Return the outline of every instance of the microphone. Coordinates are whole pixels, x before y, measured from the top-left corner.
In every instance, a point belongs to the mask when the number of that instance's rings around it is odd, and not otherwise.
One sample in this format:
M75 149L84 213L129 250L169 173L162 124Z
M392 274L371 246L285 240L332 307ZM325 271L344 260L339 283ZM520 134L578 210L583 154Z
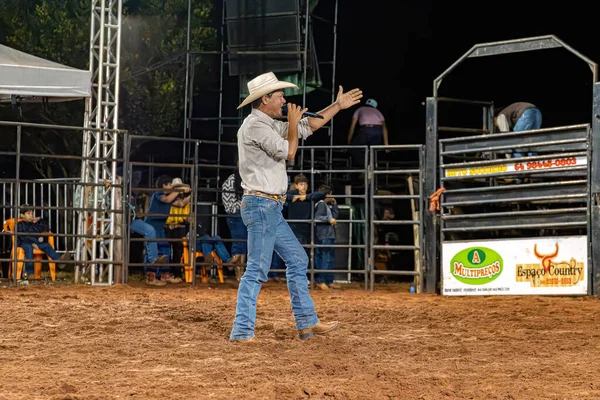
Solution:
M316 113L308 111L307 111L303 114L303 118L305 117L309 117L323 119L323 116L320 115ZM287 103L282 106L282 112L283 116L287 116L288 109L287 104Z

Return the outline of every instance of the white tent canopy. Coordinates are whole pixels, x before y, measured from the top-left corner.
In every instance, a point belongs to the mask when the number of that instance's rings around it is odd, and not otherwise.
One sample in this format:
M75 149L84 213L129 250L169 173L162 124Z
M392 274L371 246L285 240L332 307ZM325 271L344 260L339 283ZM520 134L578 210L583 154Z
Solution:
M92 73L87 70L81 70L50 61L5 46L0 44L0 101L10 101L12 94L22 101L42 101L45 97L49 101L65 101L84 98L91 96L91 81Z

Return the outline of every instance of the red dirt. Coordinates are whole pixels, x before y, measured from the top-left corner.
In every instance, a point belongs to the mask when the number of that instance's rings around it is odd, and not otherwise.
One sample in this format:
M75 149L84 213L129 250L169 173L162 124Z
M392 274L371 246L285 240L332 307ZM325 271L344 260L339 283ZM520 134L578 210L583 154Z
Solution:
M172 285L161 288L149 288L134 284L103 288L84 285L60 286L35 286L0 289L0 400L17 399L297 399L600 399L600 299L593 297L542 297L532 296L448 297L424 294L409 294L406 285L380 286L373 293L356 286L329 293L312 291L320 318L341 321L341 328L329 335L304 341L297 340L285 285L268 284L259 296L256 342L229 344L227 340L234 314L236 289L225 285Z

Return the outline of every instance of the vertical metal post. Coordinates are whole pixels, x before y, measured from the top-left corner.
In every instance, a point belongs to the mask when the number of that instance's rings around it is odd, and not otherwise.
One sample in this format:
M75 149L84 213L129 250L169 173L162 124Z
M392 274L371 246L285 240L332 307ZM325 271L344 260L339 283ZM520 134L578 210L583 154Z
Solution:
M366 163L368 171L370 185L368 186L369 196L369 202L370 207L368 207L369 213L365 213L366 222L364 226L369 227L368 252L368 256L369 264L368 262L369 273L370 291L374 291L374 284L375 276L374 272L375 266L375 252L373 248L375 236L375 212L374 214L375 206L375 200L374 200L376 181L376 175L371 172L375 170L375 150L369 146L367 149L369 155L370 163Z
M423 270L425 267L425 250L424 242L425 238L424 231L424 224L423 219L425 214L424 210L427 205L426 202L427 197L424 194L424 173L425 151L424 145L419 151L419 175L419 181L418 185L419 189L419 243L421 250L419 250L420 264L421 265L419 279L419 285L417 293L422 293L425 285L423 277Z
M600 160L595 154L595 150L600 148L600 83L595 82L593 86L593 94L591 136L589 143L592 151L588 151L588 168L592 170L589 176L589 183L590 197L588 200L588 209L591 216L588 213L588 221L592 221L588 225L588 256L590 275L588 293L596 296L600 296L600 246L598 246L600 238Z
M198 179L197 179L199 171L198 161L199 155L199 149L200 141L194 141L194 166L192 170L191 190L192 188L191 200L193 203L191 207L191 211L193 218L190 228L188 244L188 248L190 252L188 259L191 264L192 274L192 285L196 285L196 248L197 226L198 226L197 219L198 189Z
M310 3L307 0L305 9L304 40L304 44L302 54L302 75L303 79L302 92L302 103L303 107L306 107L306 89L307 67L308 50L309 46L308 38L309 33L310 7L309 9ZM305 139L303 138L301 143L300 156L300 170L304 169L304 149ZM298 10L298 20L300 20L300 10Z
M370 204L374 191L373 187L374 183L373 175L374 165L373 167L374 160L372 152L369 146L364 146L364 183L364 221L363 238L365 247L364 252L364 264L365 270L364 289L367 290L369 282L369 271L373 269L374 262L373 258L373 252L371 251L372 241L370 227L371 221L373 221L373 215L371 215L373 209Z
M123 264L121 281L126 284L128 283L129 271L130 249L130 226L135 215L136 203L131 201L133 196L132 194L133 190L132 185L133 167L130 162L131 139L129 135L125 135L123 145L123 153L122 186L123 184L122 192L123 198L126 199L123 206L123 217L122 221L123 225L122 233L124 246L123 251ZM131 204L133 208L133 216L132 213Z
M332 65L332 76L331 85L332 89L331 96L331 102L335 101L337 92L336 87L336 72L337 36L338 14L338 0L335 1L334 12L333 35L333 48L332 52L333 56ZM330 146L332 146L330 149L330 161L331 165L329 169L333 169L333 156L334 134L334 117L330 121Z
M14 209L13 217L15 222L13 232L14 237L13 246L13 283L16 284L17 280L17 248L18 230L19 208L21 204L20 187L20 166L21 144L22 129L21 125L17 125L16 152L16 164L15 168L16 178L15 187L13 187L13 193L16 186L16 202L13 203L13 211ZM23 263L23 268L26 268L26 263Z
M188 126L189 121L188 118L188 97L190 92L188 87L189 83L190 55L190 41L191 19L191 0L188 0L187 11L187 20L186 43L186 63L185 86L184 101L184 105L183 138L187 138ZM187 143L185 140L183 143L183 163L186 163L187 157ZM185 176L185 168L182 167L182 178L186 177Z
M424 207L428 210L427 203L427 197L437 190L438 181L437 172L437 151L438 141L437 118L437 99L429 96L426 100L426 132L425 163L424 168L425 172L425 176L423 197L425 201ZM424 243L425 269L425 291L429 293L435 293L438 287L439 277L438 238L438 218L436 212L425 211L423 219L423 228L425 235Z

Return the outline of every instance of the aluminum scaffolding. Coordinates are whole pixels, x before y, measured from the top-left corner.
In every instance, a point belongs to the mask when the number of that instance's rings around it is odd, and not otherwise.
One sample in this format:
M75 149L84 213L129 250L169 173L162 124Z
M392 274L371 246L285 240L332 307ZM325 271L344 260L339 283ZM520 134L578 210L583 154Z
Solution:
M79 234L93 236L90 240L79 239L76 251L76 259L84 266L81 272L79 263L75 273L75 281L79 282L80 273L89 274L91 284L96 286L113 285L116 276L120 280L121 274L114 272L116 263L122 262L122 240L117 240L122 234L122 226L119 221L122 215L121 186L117 171L119 144L122 135L118 129L119 107L119 88L122 0L93 0L91 10L90 49L89 67L92 72L92 95L86 102L84 128L95 128L95 130L84 130L83 135L81 178L83 190L79 206L83 210L80 215L78 225Z

